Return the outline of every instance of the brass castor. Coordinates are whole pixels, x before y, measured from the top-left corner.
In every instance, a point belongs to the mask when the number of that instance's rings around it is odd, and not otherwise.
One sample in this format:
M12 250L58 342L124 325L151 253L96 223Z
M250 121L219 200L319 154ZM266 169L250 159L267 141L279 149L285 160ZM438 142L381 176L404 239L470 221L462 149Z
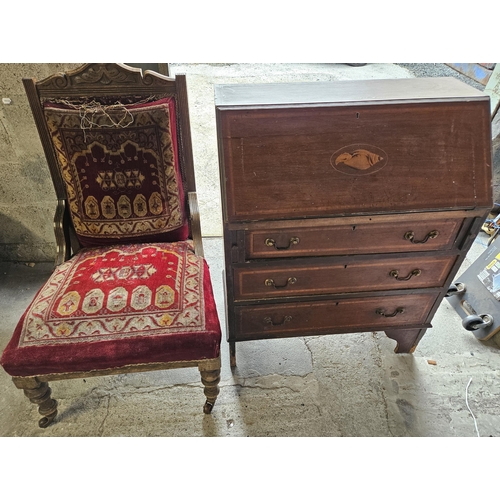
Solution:
M53 414L44 417L39 420L38 424L40 428L46 428L52 423L55 418L57 414L57 412L56 410Z
M211 403L207 401L206 401L204 406L203 409L204 414L210 414L212 411L214 405Z
M38 412L43 417L39 420L38 424L40 428L47 428L53 421L58 413L57 408L57 401L51 398L51 389L47 382L40 382L35 378L28 380L28 388L23 389L25 394L30 400L33 403L38 405Z

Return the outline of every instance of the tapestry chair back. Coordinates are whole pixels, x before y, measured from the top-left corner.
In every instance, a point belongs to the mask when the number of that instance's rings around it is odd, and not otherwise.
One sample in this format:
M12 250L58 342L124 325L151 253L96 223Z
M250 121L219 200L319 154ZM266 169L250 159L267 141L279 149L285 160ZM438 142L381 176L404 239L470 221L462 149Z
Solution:
M210 413L217 396L220 371L220 329L208 267L204 259L195 183L185 74L172 78L120 64L88 64L66 73L59 73L38 82L32 79L23 80L57 195L57 204L54 222L57 246L56 269L21 319L2 357L2 366L31 400L39 405L40 426L47 427L57 415L57 402L52 398L48 382L62 378L198 366L206 394L205 413Z

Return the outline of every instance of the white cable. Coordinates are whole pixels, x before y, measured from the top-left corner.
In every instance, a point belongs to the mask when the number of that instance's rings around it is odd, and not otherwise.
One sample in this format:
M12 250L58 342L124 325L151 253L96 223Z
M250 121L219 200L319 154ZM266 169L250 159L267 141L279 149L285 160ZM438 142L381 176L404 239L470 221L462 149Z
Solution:
M468 403L468 388L470 385L472 381L472 379L471 377L466 387L466 391L465 395L467 408L469 409L469 411L473 418L476 431L478 437L480 437L479 430L478 432L477 422L475 417Z

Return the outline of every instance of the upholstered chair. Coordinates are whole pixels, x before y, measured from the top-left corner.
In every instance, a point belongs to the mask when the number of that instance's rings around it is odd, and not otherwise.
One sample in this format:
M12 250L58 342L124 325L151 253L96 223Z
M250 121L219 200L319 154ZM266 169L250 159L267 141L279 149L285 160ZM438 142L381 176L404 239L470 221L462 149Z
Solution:
M196 194L185 75L169 77L119 64L88 64L71 71L56 74L40 81L29 79L23 81L54 184L57 200L54 224L57 244L56 268L20 320L1 358L1 364L13 381L40 410L40 427L47 427L57 415L57 402L51 396L50 381L62 379L198 366L206 398L203 411L210 414L219 390L221 333L208 266L204 258Z

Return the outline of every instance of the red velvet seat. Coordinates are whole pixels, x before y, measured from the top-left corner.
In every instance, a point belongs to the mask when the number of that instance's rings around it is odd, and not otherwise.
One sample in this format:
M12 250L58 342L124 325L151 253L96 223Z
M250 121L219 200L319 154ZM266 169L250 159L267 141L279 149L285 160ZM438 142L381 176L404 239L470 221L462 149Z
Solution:
M204 261L196 199L185 76L170 78L121 65L109 64L90 64L64 74L58 74L41 81L23 80L51 172L58 200L55 223L58 248L55 271L39 292L21 319L1 358L2 366L29 398L39 406L41 428L49 425L57 414L57 403L52 397L48 382L59 379L190 366L198 366L206 394L205 413L210 413L218 393L221 333L208 267Z

